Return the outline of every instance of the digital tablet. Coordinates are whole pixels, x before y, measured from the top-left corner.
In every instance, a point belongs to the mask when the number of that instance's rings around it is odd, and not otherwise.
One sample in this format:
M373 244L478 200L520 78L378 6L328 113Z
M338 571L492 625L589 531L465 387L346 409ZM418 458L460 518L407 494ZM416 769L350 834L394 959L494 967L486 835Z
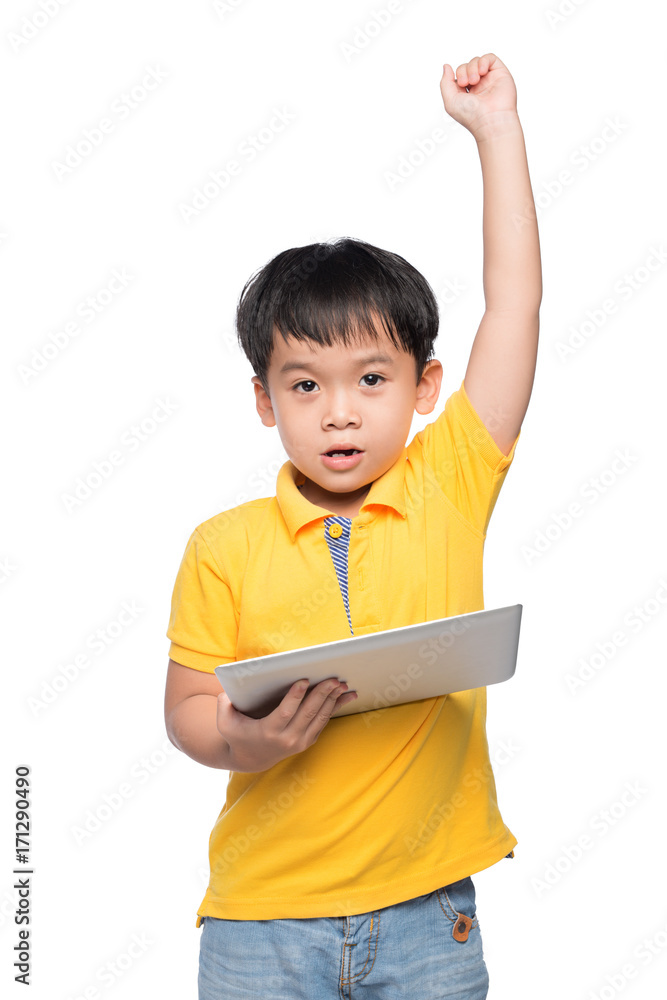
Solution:
M357 691L358 697L334 711L332 718L396 706L401 704L491 685L508 679L515 673L522 606L516 605L468 613L233 662L215 667L215 673L233 705L239 711L254 718L264 717L277 707L291 686L299 679L309 679L309 691L322 680L331 677L347 682L349 691Z

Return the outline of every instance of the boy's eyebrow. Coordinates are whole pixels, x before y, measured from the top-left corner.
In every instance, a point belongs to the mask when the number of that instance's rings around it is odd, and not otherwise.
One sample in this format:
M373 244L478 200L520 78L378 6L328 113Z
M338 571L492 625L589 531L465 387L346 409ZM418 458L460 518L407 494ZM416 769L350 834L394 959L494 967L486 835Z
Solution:
M394 365L394 359L384 354L373 354L357 359L356 363L358 367L365 366L371 364ZM310 369L316 371L320 366L310 361L295 360L291 360L285 362L279 371L279 375L295 369Z

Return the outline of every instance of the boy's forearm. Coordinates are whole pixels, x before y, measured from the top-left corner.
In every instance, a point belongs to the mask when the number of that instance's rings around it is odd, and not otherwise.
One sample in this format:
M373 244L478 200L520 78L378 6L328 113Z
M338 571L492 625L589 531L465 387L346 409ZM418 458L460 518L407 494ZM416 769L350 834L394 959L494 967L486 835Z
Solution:
M176 747L196 761L209 767L231 771L229 745L219 732L216 725L217 699L213 695L199 694L188 697L174 707L166 721L167 732L170 740Z
M474 134L480 158L483 180L483 226L484 260L483 280L486 310L496 312L511 311L525 313L538 312L542 296L541 262L537 221L529 174L523 131L516 112L504 112L488 117L484 125Z

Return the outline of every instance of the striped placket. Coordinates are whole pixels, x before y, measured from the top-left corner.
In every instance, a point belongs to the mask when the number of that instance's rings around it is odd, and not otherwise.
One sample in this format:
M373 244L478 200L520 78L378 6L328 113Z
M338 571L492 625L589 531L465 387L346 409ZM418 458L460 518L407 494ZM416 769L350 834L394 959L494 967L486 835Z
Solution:
M343 516L332 516L324 518L324 533L336 572L345 607L351 634L354 634L352 627L349 606L348 583L348 556L351 531L351 519Z

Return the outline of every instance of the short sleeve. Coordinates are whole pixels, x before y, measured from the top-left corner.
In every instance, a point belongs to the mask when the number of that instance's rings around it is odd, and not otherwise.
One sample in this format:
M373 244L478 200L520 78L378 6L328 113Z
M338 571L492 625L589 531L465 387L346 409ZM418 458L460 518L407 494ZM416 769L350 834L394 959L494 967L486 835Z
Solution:
M416 435L413 441L421 447L423 460L431 469L439 485L449 500L468 523L482 535L486 535L489 522L507 472L513 460L520 433L517 436L508 455L503 454L470 402L462 382L460 388L449 397L441 414Z
M235 661L238 630L238 616L232 594L223 570L214 557L198 529L194 530L188 542L177 575L172 596L169 624L166 635L171 641L169 657L179 664L212 673L217 665Z

